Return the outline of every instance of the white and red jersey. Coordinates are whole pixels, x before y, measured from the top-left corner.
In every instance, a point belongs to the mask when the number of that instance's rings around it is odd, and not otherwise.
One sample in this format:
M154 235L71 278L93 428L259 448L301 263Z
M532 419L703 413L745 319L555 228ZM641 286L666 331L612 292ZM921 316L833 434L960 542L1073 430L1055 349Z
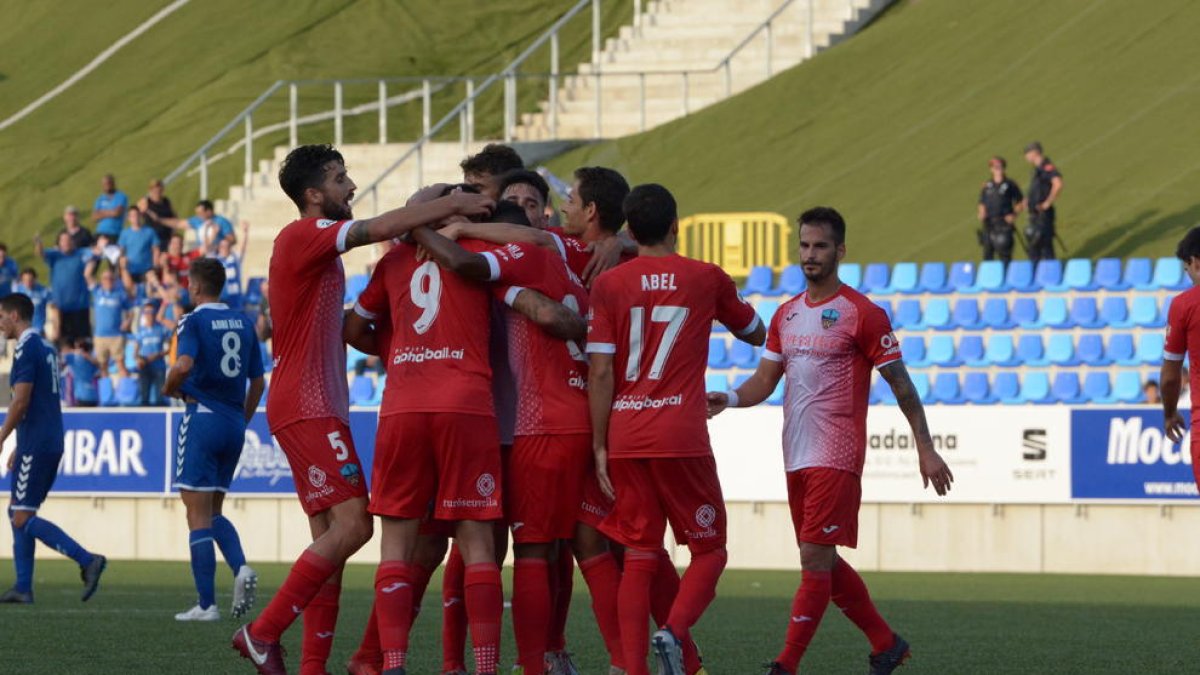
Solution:
M578 277L582 277L584 270L591 260L593 255L590 245L579 238L566 233L561 227L550 227L546 231L557 237L560 249L569 269ZM623 254L620 261L622 263L637 257Z
M762 358L782 362L785 367L785 379L783 446L786 472L815 467L833 468L862 475L866 449L866 426L871 370L901 359L899 344L885 312L860 293L843 284L833 296L819 303L810 303L805 292L780 306L772 320Z
M587 352L614 355L614 392L608 437L608 456L615 458L691 457L712 455L707 428L704 381L710 333L714 318L739 335L749 334L761 324L753 308L740 297L732 279L717 266L675 255L660 257L639 257L601 274L593 284Z
M1173 299L1168 311L1165 345L1163 359L1182 362L1186 355L1189 361L1192 419L1198 420L1196 413L1200 411L1200 354L1200 287L1194 287L1183 292Z
M299 420L332 417L348 423L348 388L346 374L346 353L342 335L345 276L340 256L346 249L346 236L354 221L304 218L290 223L276 237L269 268L269 300L273 323L274 369L267 404L268 423L273 432Z

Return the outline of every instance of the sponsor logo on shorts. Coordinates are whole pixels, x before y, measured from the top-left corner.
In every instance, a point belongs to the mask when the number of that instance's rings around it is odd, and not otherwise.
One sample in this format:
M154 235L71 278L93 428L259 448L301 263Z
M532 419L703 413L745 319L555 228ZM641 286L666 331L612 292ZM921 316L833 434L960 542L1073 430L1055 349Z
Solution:
M442 501L442 508L451 509L456 509L460 508L469 509L481 509L499 507L498 501L492 498L476 499L456 498L458 499L446 499Z
M602 518L609 516L609 510L592 504L586 500L581 503L581 509L586 512Z
M314 465L311 465L308 470L308 480L313 487L319 489L325 486L327 481L327 474L320 468Z
M309 492L305 494L304 499L305 502L312 502L332 494L335 492L333 486L325 485L325 486L313 492Z
M465 350L445 347L439 349L412 347L395 350L393 357L393 365L400 365L409 363L418 364L428 361L445 360L464 360Z
M485 473L480 475L476 482L476 488L479 494L483 497L489 497L495 492L496 484L494 477L489 473Z
M706 504L697 509L695 516L695 520L698 526L706 529L711 527L715 521L717 513L715 508L712 505Z
M339 471L340 475L352 486L358 486L361 480L361 473L357 464L350 463L342 466Z
M655 399L644 396L622 396L617 398L612 405L612 411L639 411L649 409L657 409L682 405L683 401L682 393L672 396Z

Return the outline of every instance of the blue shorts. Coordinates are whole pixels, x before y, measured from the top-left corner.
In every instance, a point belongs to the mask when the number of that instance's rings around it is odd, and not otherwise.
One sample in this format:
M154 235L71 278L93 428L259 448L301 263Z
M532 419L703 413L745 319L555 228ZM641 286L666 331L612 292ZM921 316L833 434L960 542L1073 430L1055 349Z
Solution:
M63 453L32 452L18 448L14 460L10 491L12 510L36 511L43 503L55 481Z
M175 459L175 476L173 488L204 492L227 492L242 452L245 438L245 427L226 416L215 413L197 404L188 404L177 429Z

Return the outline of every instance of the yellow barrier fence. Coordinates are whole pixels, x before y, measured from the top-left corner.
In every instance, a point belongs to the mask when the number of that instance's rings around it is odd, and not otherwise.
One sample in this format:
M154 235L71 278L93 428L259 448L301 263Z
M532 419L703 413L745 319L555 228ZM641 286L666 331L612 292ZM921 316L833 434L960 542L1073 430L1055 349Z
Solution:
M717 264L732 276L747 276L754 266L767 266L778 272L793 261L792 245L794 224L782 214L764 212L740 213L698 214L681 220L679 226L679 247L682 254L692 258Z

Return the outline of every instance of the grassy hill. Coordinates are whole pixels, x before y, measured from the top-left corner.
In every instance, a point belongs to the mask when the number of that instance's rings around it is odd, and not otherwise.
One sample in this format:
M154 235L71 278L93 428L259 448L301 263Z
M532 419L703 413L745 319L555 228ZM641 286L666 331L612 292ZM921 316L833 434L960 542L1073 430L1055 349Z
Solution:
M1041 0L904 0L859 36L731 100L650 132L579 149L555 160L550 167L564 175L581 164L607 164L626 172L633 181L663 182L677 194L682 213L772 209L793 218L806 207L825 203L841 209L849 220L849 258L862 261L970 259L980 254L973 235L975 203L990 154L1006 156L1010 175L1027 185L1029 169L1020 155L1026 142L1039 139L1065 176L1058 227L1073 256L1170 255L1181 233L1200 221L1200 75L1200 4L1191 1Z

